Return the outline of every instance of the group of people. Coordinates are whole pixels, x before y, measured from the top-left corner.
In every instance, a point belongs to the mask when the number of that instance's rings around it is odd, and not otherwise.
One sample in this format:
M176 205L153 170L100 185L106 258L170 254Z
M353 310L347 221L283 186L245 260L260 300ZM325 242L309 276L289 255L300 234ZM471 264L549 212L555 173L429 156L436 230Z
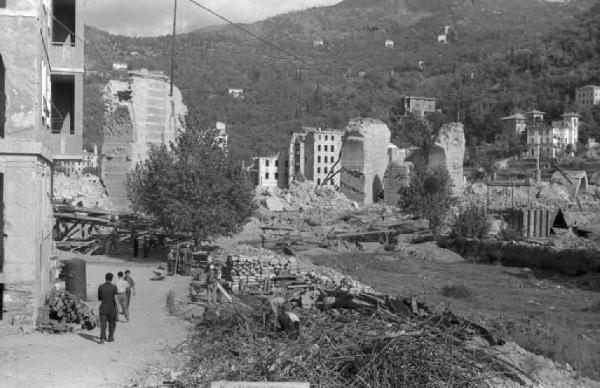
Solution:
M172 274L177 273L186 276L190 275L190 272L193 260L193 246L190 244L184 244L186 245L177 246L177 248L170 248L167 259L168 273Z
M112 273L105 273L105 283L99 286L98 291L98 299L101 303L99 309L100 331L100 343L109 342L113 342L116 325L120 313L124 316L126 322L129 322L129 308L132 296L135 296L135 283L128 269L124 272L119 271L117 275L117 279L114 284L112 283L114 276ZM108 338L105 334L108 325Z

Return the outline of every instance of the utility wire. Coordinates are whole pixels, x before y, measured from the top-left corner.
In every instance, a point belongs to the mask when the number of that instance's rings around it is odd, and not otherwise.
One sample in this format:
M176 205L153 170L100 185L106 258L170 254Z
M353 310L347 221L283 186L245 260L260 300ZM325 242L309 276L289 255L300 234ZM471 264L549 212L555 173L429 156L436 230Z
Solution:
M244 27L236 23L207 7L199 3L195 0L188 0L192 3L215 16L236 28L255 38L264 44L274 49L284 53L301 62L307 66L312 68L316 70L320 73L329 76L328 72L317 67L312 64L299 55L293 52L273 43L259 35Z
M71 34L78 40L85 44L87 41L76 34L71 30L63 23L59 20L57 19L53 13L49 13L53 20L58 24L66 31L70 34ZM99 50L94 43L90 42L88 42L96 52L98 55L101 61L105 66L109 66L107 62L105 61L103 56L101 52Z

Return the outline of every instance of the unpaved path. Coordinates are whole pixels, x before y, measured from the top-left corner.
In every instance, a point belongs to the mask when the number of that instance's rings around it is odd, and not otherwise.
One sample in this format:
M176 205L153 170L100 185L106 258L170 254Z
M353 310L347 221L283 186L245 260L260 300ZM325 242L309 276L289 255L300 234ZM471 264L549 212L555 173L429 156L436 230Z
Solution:
M170 350L186 339L187 324L179 318L168 314L166 307L166 296L169 290L174 290L178 299L186 296L190 278L178 276L168 277L163 281L150 281L155 264L137 263L97 256L87 258L88 299L93 306L97 308L97 288L103 281L105 272L116 272L130 269L136 284L136 293L130 309L130 323L118 322L115 335L115 342L98 344L99 328L90 331L82 330L66 334L52 335L35 332L28 335L16 335L0 337L0 387L120 387L134 384L155 386L159 383L154 375L147 379L148 371L168 368L174 361Z

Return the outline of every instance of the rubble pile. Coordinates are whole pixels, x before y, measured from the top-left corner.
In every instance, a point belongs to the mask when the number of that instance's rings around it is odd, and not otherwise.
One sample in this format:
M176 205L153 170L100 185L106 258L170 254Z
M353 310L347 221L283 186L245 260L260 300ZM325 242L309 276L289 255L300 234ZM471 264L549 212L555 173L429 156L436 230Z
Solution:
M353 209L359 206L355 202L350 200L343 194L329 186L319 187L315 187L314 182L294 182L289 189L270 188L266 189L260 189L257 193L257 197L262 206L271 211L301 211L312 209L336 209L341 211Z
M73 206L102 209L110 209L112 205L104 187L98 177L92 174L88 174L67 176L61 173L54 174L53 191L55 200L59 202L67 203Z

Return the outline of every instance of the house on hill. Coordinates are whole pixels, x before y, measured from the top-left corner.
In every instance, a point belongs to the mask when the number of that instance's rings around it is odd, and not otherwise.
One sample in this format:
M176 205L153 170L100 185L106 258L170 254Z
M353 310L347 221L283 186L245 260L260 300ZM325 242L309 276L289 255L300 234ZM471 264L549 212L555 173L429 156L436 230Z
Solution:
M388 48L394 48L394 44L395 44L393 40L389 39L386 39L385 42L385 47Z
M600 86L592 85L587 85L576 89L575 94L575 100L577 105L581 107L585 107L589 106L598 105L600 104Z

